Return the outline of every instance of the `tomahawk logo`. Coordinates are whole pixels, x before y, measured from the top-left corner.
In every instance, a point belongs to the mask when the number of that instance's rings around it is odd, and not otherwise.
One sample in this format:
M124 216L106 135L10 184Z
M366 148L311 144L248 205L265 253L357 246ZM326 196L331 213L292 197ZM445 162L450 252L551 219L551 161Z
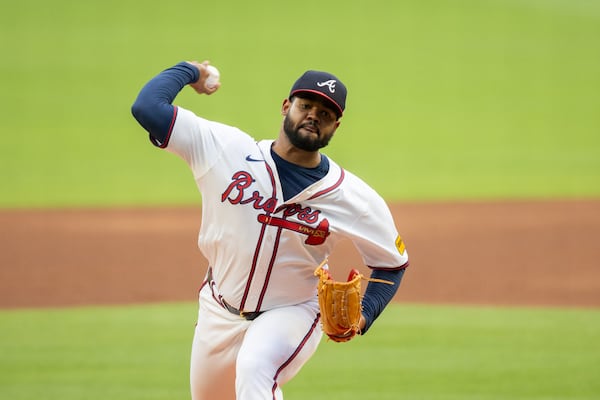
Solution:
M308 225L291 221L281 218L270 216L266 214L258 214L258 221L264 224L286 229L306 235L307 237L304 243L308 245L319 245L323 244L329 235L329 223L326 218L322 220L316 228L314 228Z
M321 82L317 82L317 84L319 87L328 86L329 90L331 93L335 93L335 90L336 80L327 80L329 81Z

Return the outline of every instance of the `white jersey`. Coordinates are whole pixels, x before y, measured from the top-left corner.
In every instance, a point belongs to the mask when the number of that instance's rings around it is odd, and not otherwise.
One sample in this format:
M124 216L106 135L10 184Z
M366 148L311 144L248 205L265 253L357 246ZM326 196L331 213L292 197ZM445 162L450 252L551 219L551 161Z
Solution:
M166 149L184 159L190 167L203 198L202 223L199 235L199 248L207 259L220 294L226 302L243 311L262 311L303 302L316 297L316 278L313 273L317 265L330 255L336 243L345 238L350 239L362 257L365 265L379 269L388 268L397 269L407 264L408 257L397 231L390 211L383 199L361 179L343 169L331 160L328 175L285 202L278 173L270 151L273 140L256 141L237 128L204 119L179 106L175 124Z

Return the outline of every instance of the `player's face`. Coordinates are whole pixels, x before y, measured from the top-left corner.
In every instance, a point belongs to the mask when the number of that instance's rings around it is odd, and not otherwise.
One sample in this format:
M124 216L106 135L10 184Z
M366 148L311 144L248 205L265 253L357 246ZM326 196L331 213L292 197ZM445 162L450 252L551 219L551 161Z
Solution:
M313 152L327 146L339 124L336 113L325 103L317 98L305 98L295 97L290 101L284 104L284 110L285 116L283 124L283 128L286 135L292 144L296 147L303 150Z

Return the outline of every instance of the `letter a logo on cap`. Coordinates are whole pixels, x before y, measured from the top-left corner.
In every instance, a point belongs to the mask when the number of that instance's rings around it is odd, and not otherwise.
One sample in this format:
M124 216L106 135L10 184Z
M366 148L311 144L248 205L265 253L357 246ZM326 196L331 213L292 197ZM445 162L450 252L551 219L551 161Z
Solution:
M341 117L345 108L345 104L347 92L345 85L333 75L327 72L312 70L308 70L294 83L290 91L289 99L300 93L306 93L321 96L332 105L338 117Z
M321 82L317 82L317 84L319 87L328 86L329 90L331 93L335 93L335 88L336 80L327 80L329 81Z

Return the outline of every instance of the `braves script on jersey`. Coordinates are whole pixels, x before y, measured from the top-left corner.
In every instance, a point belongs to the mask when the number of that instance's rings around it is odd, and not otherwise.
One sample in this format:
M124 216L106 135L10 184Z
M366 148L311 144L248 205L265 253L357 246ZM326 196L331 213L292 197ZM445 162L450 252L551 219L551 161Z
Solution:
M243 311L261 311L283 306L302 303L315 297L316 277L308 279L318 264L331 253L336 243L345 238L352 240L367 265L396 268L407 263L407 257L388 208L381 197L361 180L331 161L329 171L325 178L309 187L288 201L284 201L275 165L270 152L272 140L257 142L239 129L201 118L179 106L177 117L167 149L183 158L191 168L203 199L202 225L199 237L199 247L208 260L219 294L228 303Z

